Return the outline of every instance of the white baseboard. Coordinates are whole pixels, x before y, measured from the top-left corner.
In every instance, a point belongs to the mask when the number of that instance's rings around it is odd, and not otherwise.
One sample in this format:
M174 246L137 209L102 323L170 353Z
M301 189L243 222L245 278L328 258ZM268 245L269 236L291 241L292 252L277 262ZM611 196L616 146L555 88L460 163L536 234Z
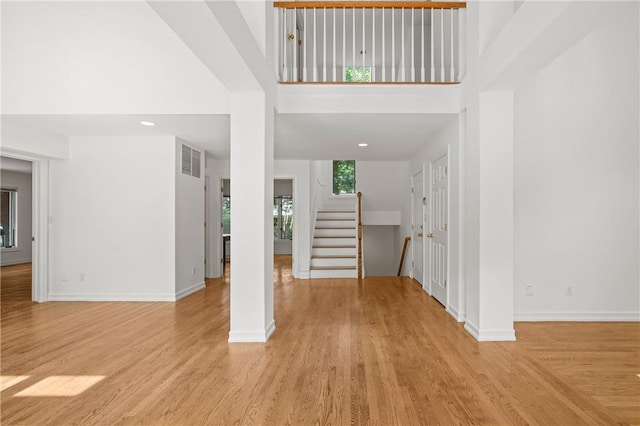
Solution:
M275 323L273 319L269 324L264 331L230 331L228 341L230 343L266 343L275 330Z
M24 258L26 259L6 260L0 260L0 266L8 266L22 264L29 263L33 262L31 258Z
M604 312L520 312L514 313L514 321L525 322L636 322L640 321L640 312L635 311L611 312Z
M302 269L300 270L299 271L299 279L310 279L310 272L307 268L306 270Z
M422 287L425 293L427 293L430 297L431 295L431 294L429 290L428 286L424 285Z
M480 329L474 324L467 320L465 323L464 329L471 334L474 338L480 342L499 341L516 341L515 330L513 329Z
M176 294L89 294L67 293L48 293L48 301L101 302L176 302Z
M465 322L466 318L466 314L463 310L463 312L459 312L454 308L452 306L448 306L446 310L457 322Z
M176 293L175 298L176 301L188 296L196 292L205 288L205 284L204 281L199 283L198 283L188 288L182 290Z
M470 334L477 340L479 339L479 331L477 326L468 320L467 320L464 325L464 329Z

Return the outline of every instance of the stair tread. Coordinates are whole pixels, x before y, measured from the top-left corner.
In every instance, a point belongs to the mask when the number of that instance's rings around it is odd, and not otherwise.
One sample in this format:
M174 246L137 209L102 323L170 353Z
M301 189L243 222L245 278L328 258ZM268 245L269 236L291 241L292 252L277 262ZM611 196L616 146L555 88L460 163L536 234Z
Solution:
M312 256L312 259L354 259L357 257L354 255L316 255Z
M356 246L354 245L334 245L328 246L330 245L324 246L319 246L315 245L311 248L321 248L325 249L336 248L354 248L355 250Z
M354 226L348 226L344 227L315 227L316 230L322 229L323 230L342 230L346 229L353 230L358 229Z
M356 266L311 266L310 269L313 270L356 270Z

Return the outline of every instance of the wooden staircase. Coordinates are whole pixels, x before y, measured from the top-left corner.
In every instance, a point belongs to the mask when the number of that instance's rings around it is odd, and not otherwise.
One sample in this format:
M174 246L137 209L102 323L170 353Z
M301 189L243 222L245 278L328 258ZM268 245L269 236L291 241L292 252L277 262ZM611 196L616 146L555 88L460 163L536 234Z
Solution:
M358 278L357 265L357 234L358 226L356 212L352 210L318 210L314 232L310 271L310 278Z

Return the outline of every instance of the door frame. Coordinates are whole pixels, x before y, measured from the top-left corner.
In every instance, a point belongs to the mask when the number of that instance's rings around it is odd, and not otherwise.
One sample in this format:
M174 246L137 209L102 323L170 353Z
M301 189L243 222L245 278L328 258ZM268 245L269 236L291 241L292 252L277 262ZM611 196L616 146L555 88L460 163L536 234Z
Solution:
M412 227L411 232L413 239L414 228L417 224L416 222L414 205L417 195L414 191L415 189L413 185L415 175L422 173L422 193L419 197L420 200L423 200L425 196L424 192L425 190L425 164L423 163L418 171L417 171L411 175L411 187L412 191L411 204L411 223ZM426 283L425 276L426 278L425 269L425 252L424 235L422 239L422 280L421 286L428 292L427 288L425 287ZM415 245L415 241L412 245L412 265L410 269L410 277L415 279L414 274L413 262L416 260ZM423 234L425 229L424 210L424 201L423 204L423 215L422 220Z
M49 160L37 157L0 150L0 154L5 157L28 161L32 163L32 278L32 301L40 303L48 301L48 293L51 272L49 266L50 249L49 238L49 193L50 189L49 182Z
M292 192L293 214L292 251L292 276L295 278L301 278L300 275L299 240L300 242L299 233L299 216L298 212L299 204L299 192L298 183L299 177L297 173L274 173L273 178L275 185L275 180L292 180Z
M446 282L445 301L444 305L445 309L449 310L450 288L451 239L450 225L451 223L451 164L450 145L448 145L445 152L433 156L429 161L428 194L427 198L429 210L428 216L429 222L429 232L431 232L433 218L431 212L431 202L430 198L432 194L433 180L433 164L445 156L447 157L447 172L446 176L447 186L447 213L446 222L447 226L446 237ZM430 238L428 245L429 245L429 256L427 257L429 265L429 275L428 293L433 297L431 282L431 269L433 266L431 263L431 250L433 250L433 243Z
M220 188L222 188L223 180L230 179L230 173L210 176L210 181L207 185L207 191L209 191L209 211L213 213L210 221L207 221L208 227L207 238L211 249L207 261L207 267L212 277L218 278L222 276L221 258L223 253L222 240L222 234L220 224L222 219L221 214L222 210ZM292 180L292 201L294 206L293 221L292 254L292 273L295 278L300 278L299 239L299 214L296 212L299 205L299 178L298 174L292 173L274 173L273 179Z
M210 176L207 184L208 212L211 216L206 219L207 225L207 240L210 249L207 256L207 277L217 278L221 277L223 270L221 264L221 258L223 250L222 244L222 234L220 224L222 220L221 189L223 184L223 180L230 179L229 173Z

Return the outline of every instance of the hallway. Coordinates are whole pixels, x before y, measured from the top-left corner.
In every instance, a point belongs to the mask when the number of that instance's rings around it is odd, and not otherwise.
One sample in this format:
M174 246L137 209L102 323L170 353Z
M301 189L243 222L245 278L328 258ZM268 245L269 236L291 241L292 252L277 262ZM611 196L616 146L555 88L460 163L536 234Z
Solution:
M208 280L206 289L175 303L107 303L57 302L2 305L2 365L3 386L9 376L23 376L22 381L2 391L2 424L195 424L455 424L604 424L640 422L640 325L636 323L516 323L517 343L478 343L411 279L391 277L356 280L334 279L298 280L291 278L291 256L276 256L274 273L277 330L267 344L229 344L229 278ZM57 398L44 392L32 397L34 385L56 377L65 375L70 387L56 386L50 392L70 392ZM8 271L2 268L3 286Z

